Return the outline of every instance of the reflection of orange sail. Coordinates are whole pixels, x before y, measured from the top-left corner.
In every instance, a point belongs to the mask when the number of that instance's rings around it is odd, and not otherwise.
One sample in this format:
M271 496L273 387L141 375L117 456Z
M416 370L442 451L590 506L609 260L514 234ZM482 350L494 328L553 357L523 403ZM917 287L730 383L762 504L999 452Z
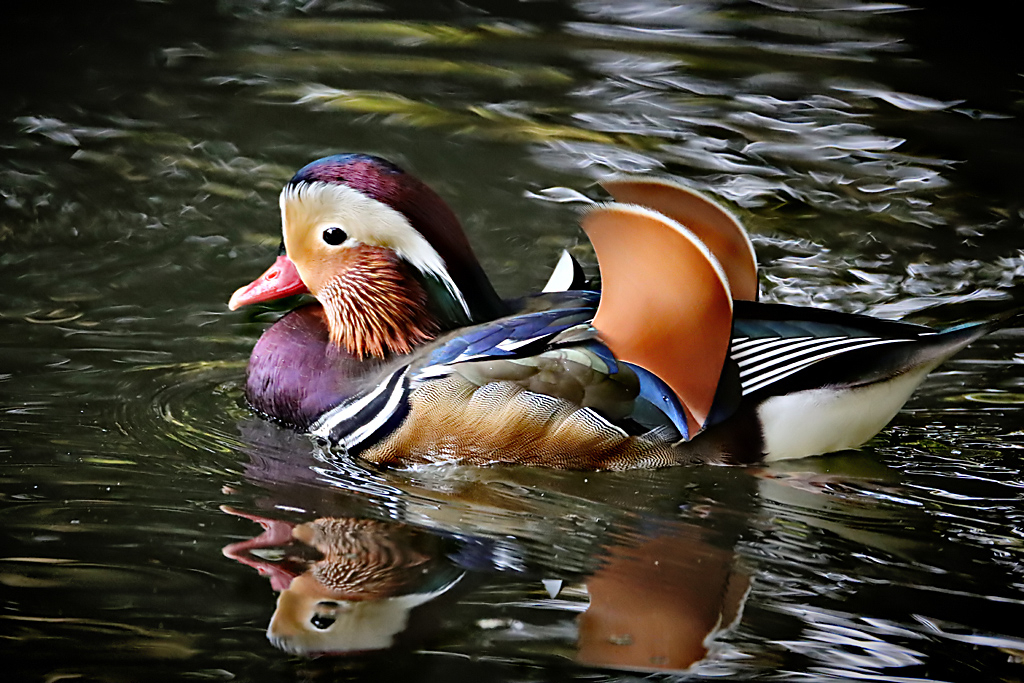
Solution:
M749 577L733 568L733 553L710 546L699 538L699 530L677 526L677 533L648 539L635 546L616 546L611 548L603 566L585 581L591 604L579 620L578 660L586 664L636 670L685 670L706 657L709 643L716 633L737 620L749 585Z

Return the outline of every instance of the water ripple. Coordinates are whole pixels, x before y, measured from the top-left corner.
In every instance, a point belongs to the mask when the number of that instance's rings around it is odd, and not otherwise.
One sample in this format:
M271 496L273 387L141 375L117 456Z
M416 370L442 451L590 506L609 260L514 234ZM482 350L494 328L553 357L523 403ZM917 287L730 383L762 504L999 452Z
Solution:
M237 421L247 415L247 410L239 405L240 381L244 364L237 362L201 362L140 366L132 369L119 388L119 395L134 396L135 400L122 403L115 416L116 426L125 434L146 442L156 437L174 450L180 447L201 453L229 455L237 452L242 444L237 435Z

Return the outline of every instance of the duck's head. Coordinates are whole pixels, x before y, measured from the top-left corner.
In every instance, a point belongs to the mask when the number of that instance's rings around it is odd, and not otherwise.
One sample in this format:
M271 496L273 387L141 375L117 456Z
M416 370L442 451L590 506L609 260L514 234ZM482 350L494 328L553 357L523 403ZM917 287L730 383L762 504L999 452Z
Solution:
M280 196L283 236L282 247L275 264L257 280L235 292L229 304L232 310L244 305L309 292L323 305L332 341L358 357L406 353L441 332L500 315L501 304L477 260L453 212L440 197L420 181L385 159L363 154L341 154L322 158L302 168L285 186Z

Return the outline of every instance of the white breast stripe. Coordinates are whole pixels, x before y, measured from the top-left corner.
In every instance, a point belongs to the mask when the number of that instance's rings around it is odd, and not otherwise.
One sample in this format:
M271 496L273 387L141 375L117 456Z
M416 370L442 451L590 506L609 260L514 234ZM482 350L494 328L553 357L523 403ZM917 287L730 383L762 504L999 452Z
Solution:
M870 338L832 338L825 340L817 340L812 344L801 344L793 345L806 347L781 356L775 352L761 356L756 360L767 359L759 365L746 368L740 372L740 377L743 378L790 361L797 358L822 351L828 348L854 346L861 343L878 341L877 337ZM789 352L792 347L786 346L779 353Z
M791 375L822 360L844 353L867 347L887 344L912 342L912 339L876 339L852 346L835 349L819 355L803 359L797 363L779 368L768 373L755 377L748 378L742 385L742 393L746 395Z
M408 366L403 372L384 407L369 421L343 439L346 449L354 447L370 436L385 423L394 413L405 392L404 379L408 371Z
M323 414L309 429L310 433L322 438L328 438L330 432L334 426L356 414L385 391L393 375L389 376L369 393L354 401L343 403ZM403 375L408 371L407 367Z

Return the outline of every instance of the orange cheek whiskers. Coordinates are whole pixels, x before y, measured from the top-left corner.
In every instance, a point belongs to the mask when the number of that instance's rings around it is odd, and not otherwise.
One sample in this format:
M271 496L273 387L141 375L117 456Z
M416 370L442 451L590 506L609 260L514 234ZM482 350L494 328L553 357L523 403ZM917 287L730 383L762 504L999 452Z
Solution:
M324 307L329 324L331 341L357 357L373 356L382 358L392 353L407 354L417 345L433 339L439 330L439 325L428 309L426 292L410 271L410 267L399 260L392 251L381 248L364 246L354 248L346 268L341 274L329 280L317 295Z

